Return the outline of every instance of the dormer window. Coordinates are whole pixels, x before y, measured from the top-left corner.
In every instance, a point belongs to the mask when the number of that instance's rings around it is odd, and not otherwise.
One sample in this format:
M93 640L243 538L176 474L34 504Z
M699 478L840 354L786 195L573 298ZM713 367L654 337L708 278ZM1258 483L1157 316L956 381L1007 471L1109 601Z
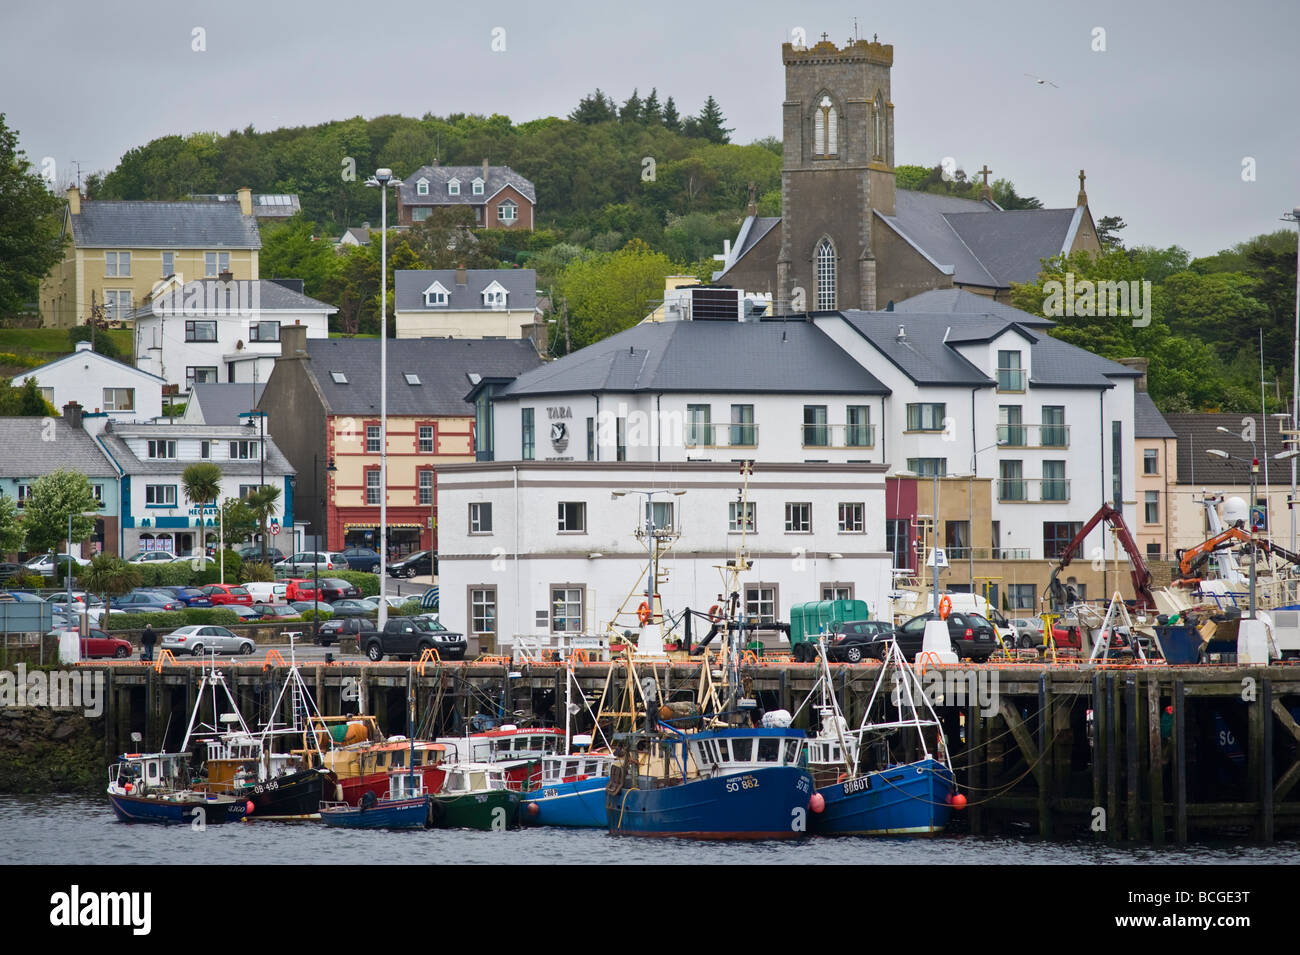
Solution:
M429 182L426 178L422 178L418 180L417 179L416 188L417 195L423 196L427 196L429 191Z
M485 308L500 309L506 308L508 294L506 290L499 282L493 281L482 293L483 304Z
M484 191L484 179L476 177L472 182L472 191L473 195L482 195Z
M448 181L447 187L449 195L460 195L460 181L454 178Z
M446 306L448 302L449 291L439 282L435 281L423 293L426 307Z

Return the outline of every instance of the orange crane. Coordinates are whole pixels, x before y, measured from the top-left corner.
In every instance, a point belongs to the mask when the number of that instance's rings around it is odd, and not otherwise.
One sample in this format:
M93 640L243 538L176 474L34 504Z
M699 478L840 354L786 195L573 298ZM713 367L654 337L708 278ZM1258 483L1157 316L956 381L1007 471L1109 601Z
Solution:
M1275 554L1293 564L1300 565L1300 555L1263 538L1256 539L1248 532L1237 526L1233 526L1191 548L1177 551L1179 562L1178 578L1174 582L1183 587L1195 587L1202 579L1199 572L1205 563L1215 552L1233 546L1238 543L1256 546L1267 555Z

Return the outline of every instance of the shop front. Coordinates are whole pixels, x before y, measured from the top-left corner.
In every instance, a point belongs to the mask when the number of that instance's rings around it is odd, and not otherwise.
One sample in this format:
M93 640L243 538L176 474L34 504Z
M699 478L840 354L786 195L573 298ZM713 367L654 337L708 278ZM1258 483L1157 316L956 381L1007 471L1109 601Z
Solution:
M427 509L421 508L418 516L396 513L402 509L390 509L388 528L388 560L398 560L418 551L431 548L432 534L429 526L430 521ZM377 515L365 514L354 517L346 514L346 509L340 509L340 519L329 535L331 549L362 547L378 550L380 534Z

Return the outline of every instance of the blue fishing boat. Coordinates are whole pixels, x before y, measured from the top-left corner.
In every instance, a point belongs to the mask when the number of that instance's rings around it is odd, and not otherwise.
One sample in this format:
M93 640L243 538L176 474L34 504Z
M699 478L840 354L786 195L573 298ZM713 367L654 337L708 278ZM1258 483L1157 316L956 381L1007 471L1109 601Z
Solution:
M363 795L359 805L354 807L343 803L325 802L320 805L320 818L327 826L339 828L368 829L408 829L425 828L428 824L430 809L430 796L424 791L422 774L401 770L390 773L390 790L384 798L377 798L370 791Z
M548 756L543 759L541 784L523 795L521 821L528 825L544 825L577 828L603 828L607 826L605 793L614 756L579 752L564 756ZM575 737L576 744L582 737Z
M109 769L108 799L116 816L121 822L201 825L222 823L243 815L245 802L229 795L204 792L191 787L187 753L123 754Z

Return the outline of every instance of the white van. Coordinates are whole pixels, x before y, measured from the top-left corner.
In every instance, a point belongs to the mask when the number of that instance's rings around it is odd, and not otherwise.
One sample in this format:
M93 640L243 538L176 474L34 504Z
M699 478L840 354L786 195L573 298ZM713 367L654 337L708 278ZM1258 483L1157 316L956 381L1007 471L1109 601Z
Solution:
M286 603L287 581L261 581L259 582L250 582L243 585L252 597L254 604L263 603Z

